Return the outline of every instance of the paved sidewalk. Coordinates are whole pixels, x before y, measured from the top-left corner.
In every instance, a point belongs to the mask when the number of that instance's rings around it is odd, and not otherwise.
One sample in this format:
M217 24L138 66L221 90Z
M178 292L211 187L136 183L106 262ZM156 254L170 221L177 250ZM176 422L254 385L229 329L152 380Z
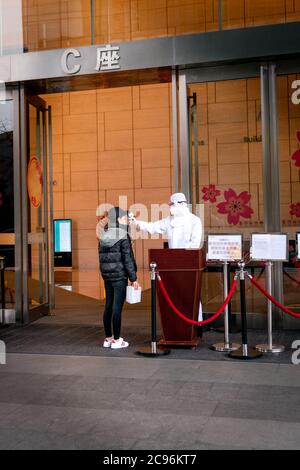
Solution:
M170 359L124 358L120 350L120 357L97 357L21 354L8 354L6 366L0 366L0 449L170 449L174 450L195 449L298 449L300 445L300 367L286 364L251 363Z

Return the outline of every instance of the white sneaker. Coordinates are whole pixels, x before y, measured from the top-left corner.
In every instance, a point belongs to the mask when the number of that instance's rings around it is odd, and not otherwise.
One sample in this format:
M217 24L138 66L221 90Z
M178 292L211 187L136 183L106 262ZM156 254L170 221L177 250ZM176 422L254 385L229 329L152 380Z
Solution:
M118 340L113 340L111 344L111 348L114 349L116 349L125 348L129 346L129 343L123 340L124 339L120 337Z
M113 337L110 339L105 338L104 343L103 341L103 346L104 348L108 348L111 347L112 342L114 341Z

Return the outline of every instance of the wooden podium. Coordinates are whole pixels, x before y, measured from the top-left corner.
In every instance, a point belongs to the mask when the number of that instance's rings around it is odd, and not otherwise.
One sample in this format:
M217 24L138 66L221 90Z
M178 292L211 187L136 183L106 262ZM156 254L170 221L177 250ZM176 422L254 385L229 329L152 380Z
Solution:
M149 249L149 262L155 262L161 278L170 297L175 306L187 317L194 320L198 320L199 307L201 291L202 272L205 267L205 257L202 250L186 249ZM197 330L197 326L191 325L185 322L176 315L168 304L158 286L157 287L157 294L162 328L164 338L158 343L163 346L175 346L196 347L198 343Z

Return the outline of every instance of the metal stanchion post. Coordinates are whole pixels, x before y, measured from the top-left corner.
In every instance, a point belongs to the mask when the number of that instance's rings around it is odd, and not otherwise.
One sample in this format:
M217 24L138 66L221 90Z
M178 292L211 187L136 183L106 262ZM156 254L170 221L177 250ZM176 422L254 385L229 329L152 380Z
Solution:
M228 310L229 326L229 330L230 334L236 334L241 332L241 328L236 324L236 315L234 314L232 314L232 301L231 299L228 305ZM228 290L230 289L231 283L230 269L228 269Z
M242 334L242 346L237 350L229 353L229 357L244 360L248 360L258 358L262 356L262 353L257 351L253 348L248 348L247 329L247 321L246 304L245 281L245 265L244 260L238 263L240 270L240 294L241 312Z
M227 304L224 313L224 343L217 343L212 345L211 348L212 349L219 352L227 352L234 351L239 349L240 345L234 343L230 343L229 332L229 309ZM224 261L223 270L223 291L224 299L228 298L228 268L229 264L228 261Z
M267 303L268 307L268 344L259 344L255 347L258 351L268 353L282 353L286 348L282 345L273 345L273 336L272 329L273 331L272 322L272 302L268 299ZM272 295L272 267L273 265L271 261L267 261L267 289L269 294Z
M4 257L0 257L0 261L1 279L1 307L4 312L5 306L5 259Z
M170 349L161 348L157 346L157 341L156 310L156 274L157 276L156 270L157 264L153 262L150 264L151 272L151 347L145 347L137 351L137 354L148 357L156 357L170 354Z
M233 315L231 306L232 300L230 300L228 304L228 317L229 329L229 333L232 334L240 333L241 329L236 325L236 315ZM229 264L229 269L227 269L227 290L229 291L231 285L230 266ZM213 327L210 329L218 333L224 333L225 335L225 330L224 326L220 327Z

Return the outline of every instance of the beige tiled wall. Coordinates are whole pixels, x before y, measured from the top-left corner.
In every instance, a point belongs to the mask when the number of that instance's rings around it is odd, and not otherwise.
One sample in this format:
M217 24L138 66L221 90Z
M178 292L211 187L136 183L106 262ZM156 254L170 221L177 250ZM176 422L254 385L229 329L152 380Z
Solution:
M263 195L262 142L253 141L254 136L259 140L262 134L261 125L260 100L260 83L258 79L238 80L193 85L190 90L190 94L197 91L198 99L198 137L204 144L199 147L199 162L200 188L214 183L222 194L218 197L217 203L224 200L223 194L225 190L232 188L237 192L248 191L251 195L250 205L254 212L251 220L241 219L238 227L230 227L234 230L242 231L248 238L253 230L262 229L264 220ZM291 158L293 153L300 146L295 133L300 130L300 106L293 105L291 100L292 82L299 78L295 75L278 77L278 111L279 133L281 215L283 228L289 232L291 237L295 237L295 229L299 229L299 217L291 216L290 211L291 204L300 203L300 172ZM229 228L225 216L218 213L216 204L205 203L205 229L221 230ZM253 139L246 143L245 139Z
M44 95L43 98L53 107L53 130L54 196L54 218L72 218L74 226L74 267L83 270L98 270L97 242L95 235L96 217L95 213L97 205L105 202L117 205L119 195L127 195L129 204L140 203L147 205L167 202L172 188L172 156L170 123L171 119L171 111L170 84L161 84L66 93ZM135 246L139 270L148 267L148 247L162 246L162 241L137 241ZM148 285L148 275L145 280L144 285Z
M108 42L116 42L210 31L218 29L218 0L95 0L95 44L102 44ZM24 0L23 5L24 41L25 46L29 51L35 50L86 45L91 44L91 25L90 0ZM223 29L245 27L294 21L300 21L300 0L223 0L222 13Z
M247 27L296 21L299 21L300 17L300 4L299 0L223 0L223 12L222 10L223 26L224 29L230 29L234 27Z
M54 179L54 217L70 217L74 223L74 267L80 270L96 271L98 267L97 244L95 236L95 210L98 204L106 202L116 205L120 194L128 196L128 204L141 203L149 207L151 203L165 203L172 189L171 96L170 84L161 84L45 95L44 99L53 107ZM222 193L217 202L222 202L225 189L233 188L237 193L244 191L251 193L251 206L254 212L250 221L242 219L238 227L230 227L235 231L242 231L246 237L252 232L263 228L264 217L263 206L262 143L252 138L261 138L260 91L259 79L250 79L199 84L194 84L188 92L197 92L198 114L198 139L204 144L199 146L199 160L200 188L214 183ZM278 78L279 127L281 194L281 213L285 228L294 234L295 226L290 223L290 204L300 202L300 173L291 160L291 155L298 147L296 132L300 130L300 108L291 104L291 82L299 77L295 76ZM205 230L228 230L227 217L219 214L215 204L205 204ZM160 240L136 241L135 250L140 271L148 267L148 247L163 246ZM141 274L144 287L149 284L148 275ZM249 143L244 139L253 139Z
M300 109L299 105L294 105L291 100L292 88L291 86L293 81L299 79L298 75L281 76L277 80L278 91L279 119L280 166L281 198L281 216L284 222L283 227L294 236L295 230L300 230L299 217L291 216L290 211L290 205L293 203L300 203L300 172L299 168L295 166L295 162L291 159L292 155L299 147L299 143L296 137L296 133L300 131Z
M216 30L218 26L218 17L217 0L95 0L95 42L100 43L132 40L212 30ZM28 50L35 50L84 45L91 44L91 27L90 0L25 0L23 4L24 42Z
M89 45L91 42L90 0L26 0L22 1L23 11L24 46L30 51L34 50L49 49L79 45Z
M247 80L234 80L192 85L189 93L197 92L198 118L198 139L204 144L199 146L200 199L203 197L202 188L214 183L221 192L215 204L205 203L205 230L229 230L226 216L218 213L216 205L224 200L224 191L232 188L238 194L244 191L251 193L251 207L254 213L250 221L242 218L238 227L230 226L234 231L242 231L246 235L255 229L262 228L263 220L262 165L262 142L245 142L245 139L256 137L258 140L261 136L260 98L260 84L259 79L251 79Z

